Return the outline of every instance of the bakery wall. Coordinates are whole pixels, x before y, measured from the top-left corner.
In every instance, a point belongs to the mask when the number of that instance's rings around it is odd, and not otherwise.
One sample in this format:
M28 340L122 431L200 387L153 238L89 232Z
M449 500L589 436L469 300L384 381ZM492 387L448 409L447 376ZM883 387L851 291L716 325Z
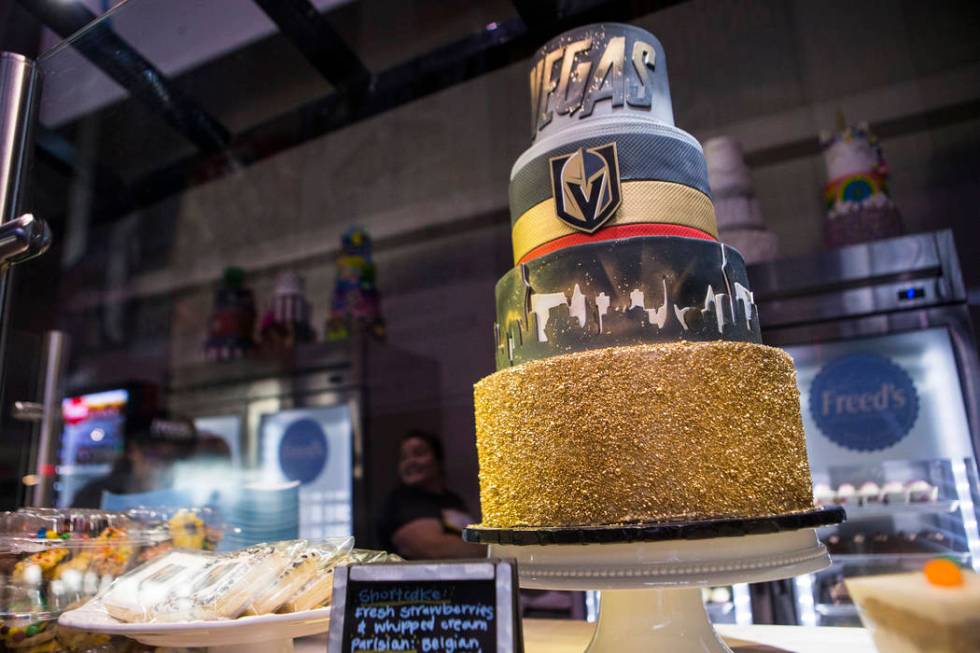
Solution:
M439 361L443 369L440 399L451 484L477 505L471 385L492 370L493 283L510 265L506 184L511 163L528 144L526 64L522 62L307 143L144 210L104 230L109 246L86 252L82 273L62 280L63 307L58 318L82 345L73 372L76 382L102 380L129 367L151 377L202 358L202 343L213 290L224 266L241 265L262 303L269 297L276 273L289 267L305 274L316 326L321 332L333 283L333 259L341 233L351 224L363 224L376 239L378 272L390 342ZM836 113L877 126L890 167L892 193L910 231L953 227L972 288L980 284L976 207L980 205L980 7L977 3L752 1L690 0L635 22L657 34L665 46L677 124L702 140L719 134L733 134L744 144L765 218L789 257L821 249L823 164L815 141L819 130L833 127ZM356 3L343 16L356 49L376 68L414 53L399 47L415 31L419 43L442 43L437 14L417 8L425 3L403 3L401 19L382 43L357 43L359 23L373 18ZM252 98L247 92L236 100L246 107Z

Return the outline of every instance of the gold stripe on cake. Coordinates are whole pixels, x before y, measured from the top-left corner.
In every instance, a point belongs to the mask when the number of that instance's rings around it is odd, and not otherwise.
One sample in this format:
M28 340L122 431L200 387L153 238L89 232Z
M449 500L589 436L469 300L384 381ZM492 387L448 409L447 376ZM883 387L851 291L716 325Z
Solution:
M622 200L620 207L605 226L646 223L668 223L696 228L717 238L718 234L713 204L708 196L698 190L685 185L671 182L644 180L622 182L621 187ZM512 231L512 238L515 264L529 252L540 245L570 234L581 233L557 217L554 198L550 198L531 208L515 221Z
M593 525L770 516L813 509L812 488L793 362L786 352L757 343L723 342L681 342L605 348L537 360L494 373L475 384L475 404L483 526L500 528Z

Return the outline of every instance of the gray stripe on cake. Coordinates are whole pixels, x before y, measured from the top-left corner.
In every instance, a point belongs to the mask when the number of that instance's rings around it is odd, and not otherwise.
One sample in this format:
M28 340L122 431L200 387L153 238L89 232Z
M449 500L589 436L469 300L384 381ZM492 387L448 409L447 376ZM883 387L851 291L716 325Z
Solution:
M510 207L512 224L529 209L553 196L549 167L549 158L574 152L580 147L594 147L616 141L621 181L652 180L679 183L693 188L711 197L706 165L703 153L699 148L683 140L660 134L621 134L605 136L594 136L564 144L535 158L514 175L510 184Z

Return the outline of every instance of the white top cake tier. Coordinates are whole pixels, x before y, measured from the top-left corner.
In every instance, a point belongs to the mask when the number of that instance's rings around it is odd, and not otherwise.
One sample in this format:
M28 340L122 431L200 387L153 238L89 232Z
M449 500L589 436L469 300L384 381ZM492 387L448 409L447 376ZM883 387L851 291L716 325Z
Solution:
M733 138L726 136L721 136L704 141L703 146L711 189L714 197L748 196L753 194L753 187L749 170L744 161L744 156L742 148L739 142Z
M627 117L673 126L674 121L663 47L653 35L646 31L629 25L606 23L586 26L565 32L547 43L537 52L532 62L530 76L532 131L532 141L609 116Z

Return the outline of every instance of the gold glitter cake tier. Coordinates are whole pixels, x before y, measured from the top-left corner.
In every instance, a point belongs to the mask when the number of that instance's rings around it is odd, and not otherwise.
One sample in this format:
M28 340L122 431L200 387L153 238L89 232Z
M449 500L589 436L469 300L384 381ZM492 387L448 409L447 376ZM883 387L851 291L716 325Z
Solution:
M474 386L483 526L501 528L528 526L549 527L768 516L813 509L811 483L793 364L787 353L758 343L722 342L682 342L607 348L537 360L489 375Z

